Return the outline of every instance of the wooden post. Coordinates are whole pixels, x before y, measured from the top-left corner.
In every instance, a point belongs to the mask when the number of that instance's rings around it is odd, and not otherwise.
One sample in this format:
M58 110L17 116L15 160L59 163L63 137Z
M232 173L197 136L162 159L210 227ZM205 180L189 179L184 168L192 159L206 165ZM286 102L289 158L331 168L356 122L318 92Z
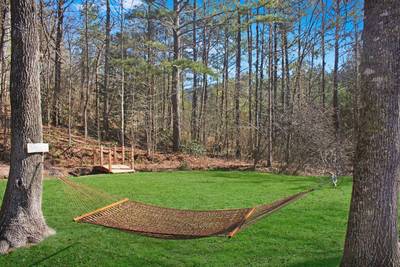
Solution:
M118 163L118 161L117 148L118 147L114 146L114 161L117 165Z
M97 165L96 164L96 155L97 151L96 147L93 147L93 166Z
M125 146L122 146L122 164L125 165Z
M108 164L109 166L109 172L112 172L112 149L109 149L109 156L108 154L109 158L109 162Z
M135 166L134 165L134 147L132 144L131 149L131 168L133 171Z
M103 151L103 147L101 144L100 149L100 165L103 166L104 166L104 160Z

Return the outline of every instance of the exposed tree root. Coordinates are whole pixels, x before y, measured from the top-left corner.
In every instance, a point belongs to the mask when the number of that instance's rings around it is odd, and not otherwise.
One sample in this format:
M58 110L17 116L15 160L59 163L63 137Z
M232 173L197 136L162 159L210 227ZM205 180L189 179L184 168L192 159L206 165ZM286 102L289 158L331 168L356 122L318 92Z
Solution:
M19 248L26 247L37 244L56 233L53 229L47 226L35 227L30 226L28 227L24 227L20 225L14 226L16 225L10 225L3 230L0 235L0 254L6 254L10 252L15 249Z

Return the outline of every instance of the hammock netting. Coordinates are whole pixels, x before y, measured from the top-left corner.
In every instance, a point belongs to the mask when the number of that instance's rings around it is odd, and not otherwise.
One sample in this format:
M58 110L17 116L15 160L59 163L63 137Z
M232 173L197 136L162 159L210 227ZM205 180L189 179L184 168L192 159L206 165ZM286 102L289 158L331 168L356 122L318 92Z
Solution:
M241 230L262 218L301 198L313 190L298 193L269 204L262 205L252 208L221 210L209 210L205 211L195 210L184 210L160 207L129 200L130 199L123 199L75 218L75 222L97 225L152 237L168 239L190 239L215 236L224 236L231 237ZM85 192L86 197L89 198L98 191L73 183L70 181L62 180L81 193Z

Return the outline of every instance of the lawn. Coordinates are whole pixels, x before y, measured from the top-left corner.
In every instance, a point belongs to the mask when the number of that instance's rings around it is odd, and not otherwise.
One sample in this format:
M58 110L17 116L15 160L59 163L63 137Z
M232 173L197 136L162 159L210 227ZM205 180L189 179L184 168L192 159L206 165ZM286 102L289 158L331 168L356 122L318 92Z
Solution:
M183 241L153 239L92 225L74 223L71 218L77 214L70 198L66 195L61 182L57 180L47 180L44 185L43 208L48 224L57 230L57 234L38 245L27 249L21 249L5 256L0 256L0 266L337 266L340 261L346 228L347 214L351 192L351 180L346 179L335 189L325 184L322 188L241 232L232 239L218 237ZM140 173L131 175L102 175L87 177L73 178L82 183L94 186L110 193L153 204L169 207L188 209L215 209L248 207L272 201L321 184L322 178L277 175L251 172L226 172L213 171L205 172ZM0 195L4 192L6 181L0 181Z

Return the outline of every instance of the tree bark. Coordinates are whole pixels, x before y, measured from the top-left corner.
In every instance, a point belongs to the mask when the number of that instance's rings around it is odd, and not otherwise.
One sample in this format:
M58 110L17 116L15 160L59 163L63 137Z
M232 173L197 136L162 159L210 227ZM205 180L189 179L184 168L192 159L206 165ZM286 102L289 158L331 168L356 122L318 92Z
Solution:
M120 108L120 121L121 125L120 134L120 138L121 146L124 147L125 145L125 71L123 66L121 66L121 90L120 95L121 99ZM120 3L120 14L121 18L120 25L120 33L121 37L120 44L120 48L121 60L124 60L124 22L125 18L124 13L124 4L123 0L121 0Z
M325 87L326 82L325 79L326 60L325 43L325 24L326 10L324 2L324 0L321 0L321 12L322 16L321 21L321 53L322 61L321 80L321 90L322 106L325 107L326 100Z
M236 143L235 154L236 158L240 158L241 156L241 132L240 109L240 105L241 83L241 16L239 11L238 10L237 19L237 27L238 27L237 31L236 44L236 67L235 90L235 124L236 130L235 137Z
M59 123L60 103L61 85L62 57L62 53L61 46L63 38L63 32L64 10L64 0L57 0L57 28L56 32L55 51L55 64L54 62L55 70L55 80L53 96L53 109L52 107L53 115L53 123L56 127Z
M228 109L228 94L229 72L229 38L228 27L226 26L224 30L224 49L223 70L223 92L221 101L223 108L224 118L223 123L224 121L224 136L223 140L224 148L226 152L227 157L229 153L228 122L228 118L229 114Z
M248 66L249 70L248 71L248 112L249 134L249 147L250 155L252 154L254 145L253 142L253 71L253 44L252 27L250 22L250 18L252 15L252 11L250 10L247 15L246 22L248 25L247 30L248 62Z
M8 0L2 0L0 3L1 4L0 9L0 114L2 114L4 105L5 104L6 84L6 70L7 66L6 55L7 48L6 43L7 25L6 25L9 18L9 4Z
M180 96L180 88L179 84L180 70L178 66L175 65L173 66L172 75L171 97L172 109L173 146L173 151L176 152L180 150L181 144L181 127ZM174 61L180 60L180 33L179 29L180 25L180 0L174 0L173 3L175 15L174 13L173 41L173 57Z
M282 40L283 54L284 54L283 58L285 62L285 86L286 84L285 93L285 101L284 110L288 117L286 127L285 162L287 166L290 160L291 154L291 136L292 118L291 118L293 107L292 109L292 104L290 78L289 53L287 35L287 29L283 29L282 34Z
M268 81L269 79L268 88L268 138L267 142L268 146L267 153L267 157L266 161L267 167L271 167L272 165L273 158L272 153L272 147L273 137L272 135L273 131L272 126L273 128L273 104L274 82L274 70L273 63L274 65L273 56L273 46L272 42L273 40L272 27L270 24L269 26L268 53Z
M195 70L193 73L193 87L192 106L191 127L191 137L192 141L198 141L198 87L198 78L197 73ZM197 21L197 0L194 0L193 7L193 40L192 44L193 56L193 62L197 62L197 24L196 19Z
M400 131L399 127L400 63L399 57L400 51L400 8L397 0L366 0L364 4L364 46L362 50L361 74L360 125L355 159L353 190L344 254L341 264L342 267L353 266L400 266L400 260L398 238L397 214L399 159L399 141Z
M84 9L85 25L84 35L85 43L85 75L86 73L85 82L85 90L83 111L84 127L84 135L85 141L87 140L88 136L88 115L90 92L90 60L89 55L90 57L89 48L89 6L90 4L88 0L86 0Z
M12 43L11 48L12 52L11 65L11 82L10 91L12 111L12 139L11 162L9 178L0 214L0 253L6 253L9 249L25 246L31 243L37 243L54 233L46 224L41 208L43 159L41 154L27 154L26 149L27 143L42 143L42 128L39 65L39 38L37 24L35 1L21 0L12 0L11 5L11 22L12 28L11 37Z
M111 30L111 13L110 0L106 0L106 27L105 48L104 71L103 92L104 96L103 105L103 128L105 136L108 136L109 130L109 94L108 95L109 89L108 90L109 85L109 78L110 70L109 66L110 48L110 44L111 40L110 36Z
M339 41L340 35L339 37L340 25L340 1L342 0L336 0L335 3L335 12L336 16L335 21L335 32L334 55L334 59L333 82L333 109L334 113L333 117L334 127L336 138L338 141L339 135L339 110L338 87L338 79L339 57Z

